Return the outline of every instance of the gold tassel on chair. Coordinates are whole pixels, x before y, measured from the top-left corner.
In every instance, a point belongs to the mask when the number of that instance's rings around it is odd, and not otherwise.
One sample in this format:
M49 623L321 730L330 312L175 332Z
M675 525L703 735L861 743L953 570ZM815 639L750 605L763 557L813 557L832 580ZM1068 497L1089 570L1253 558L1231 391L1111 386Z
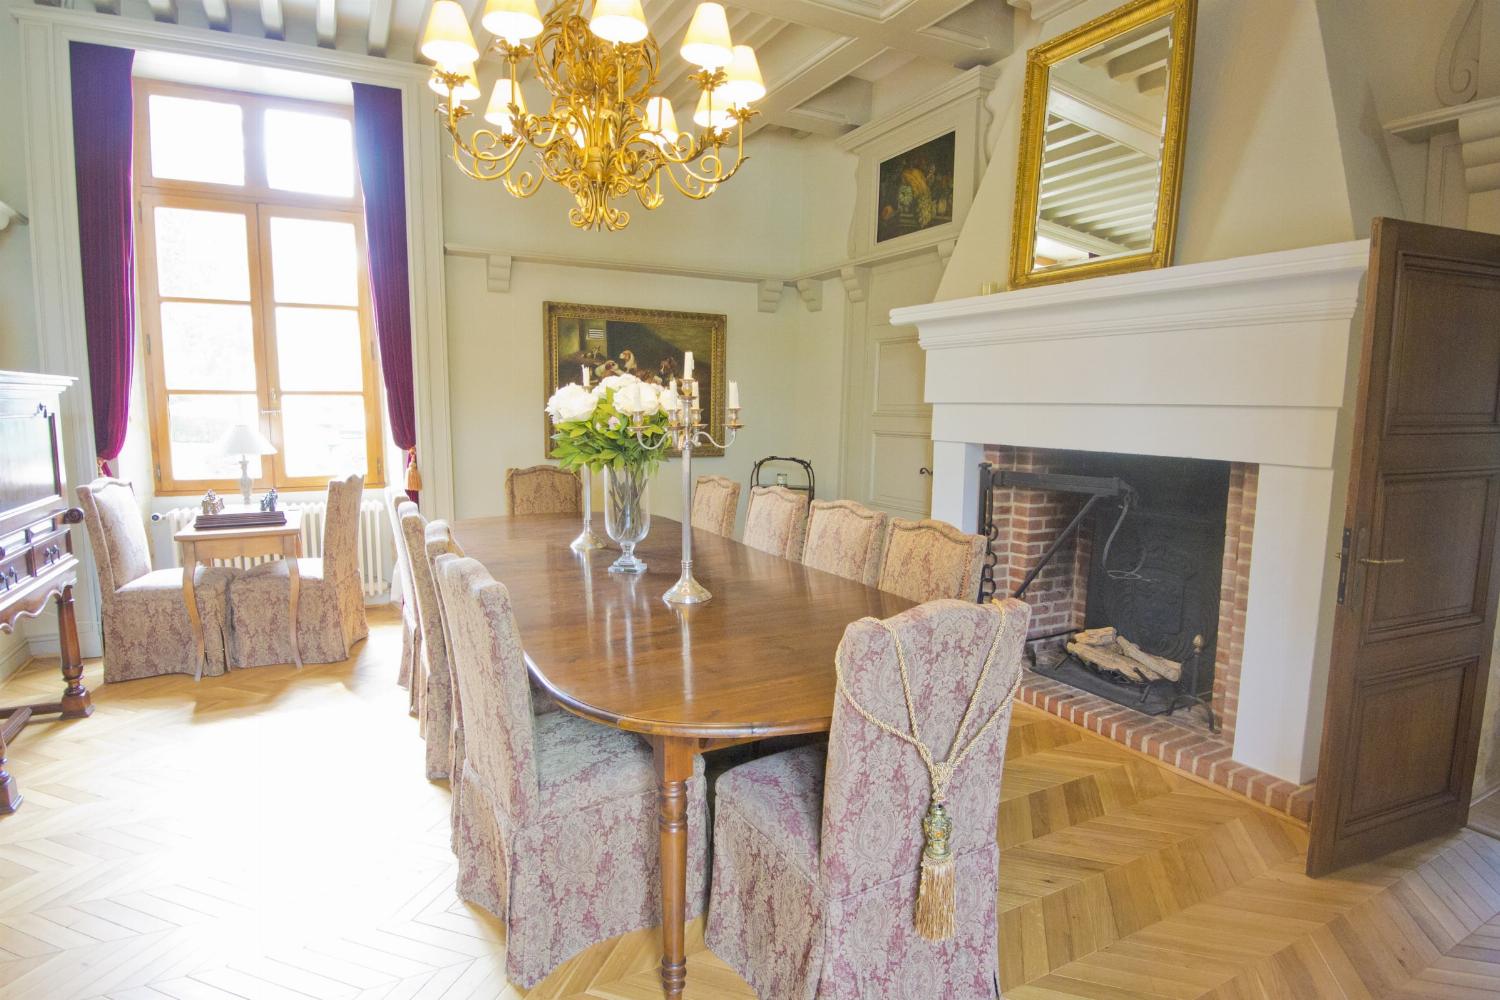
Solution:
M954 863L949 842L952 823L942 802L934 800L922 822L925 841L921 862L920 879L915 918L915 928L921 937L930 941L944 941L952 938L955 931L956 915Z

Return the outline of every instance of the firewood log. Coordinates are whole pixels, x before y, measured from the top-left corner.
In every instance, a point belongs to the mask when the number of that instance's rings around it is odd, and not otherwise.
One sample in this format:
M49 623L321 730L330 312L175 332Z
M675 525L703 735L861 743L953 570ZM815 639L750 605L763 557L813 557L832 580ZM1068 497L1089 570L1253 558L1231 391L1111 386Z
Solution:
M1131 659L1143 665L1149 671L1174 682L1180 680L1182 667L1180 663L1148 653L1121 636L1117 641L1117 646L1122 653Z

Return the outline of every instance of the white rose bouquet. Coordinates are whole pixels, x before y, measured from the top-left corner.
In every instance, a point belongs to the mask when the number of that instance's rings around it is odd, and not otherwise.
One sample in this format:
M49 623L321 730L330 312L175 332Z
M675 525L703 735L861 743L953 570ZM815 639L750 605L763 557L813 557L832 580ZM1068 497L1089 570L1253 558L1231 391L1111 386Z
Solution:
M552 455L566 469L599 468L638 469L654 475L665 450L657 440L668 431L668 414L680 404L675 391L645 382L630 374L607 376L591 389L575 384L561 386L548 401L545 408L554 426ZM638 418L642 440L653 448L644 447L632 428Z

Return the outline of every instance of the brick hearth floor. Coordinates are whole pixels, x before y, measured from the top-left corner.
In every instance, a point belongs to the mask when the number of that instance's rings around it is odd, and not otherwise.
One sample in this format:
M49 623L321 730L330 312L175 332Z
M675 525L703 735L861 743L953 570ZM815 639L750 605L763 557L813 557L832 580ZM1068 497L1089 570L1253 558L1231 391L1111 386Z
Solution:
M1231 759L1232 744L1208 732L1199 710L1174 716L1151 716L1025 669L1019 697L1027 703L1191 774L1304 822L1309 820L1314 784L1297 785Z

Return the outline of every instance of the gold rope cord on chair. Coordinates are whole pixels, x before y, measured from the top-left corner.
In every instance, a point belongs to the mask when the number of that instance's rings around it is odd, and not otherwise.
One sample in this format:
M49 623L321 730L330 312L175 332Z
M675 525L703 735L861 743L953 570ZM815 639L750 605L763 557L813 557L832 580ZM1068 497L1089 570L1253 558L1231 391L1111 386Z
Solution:
M885 621L868 618L888 633L894 645L908 714L909 733L903 733L865 709L854 697L844 680L841 658L835 658L837 689L859 716L878 729L913 746L926 767L932 789L930 806L922 822L924 838L919 889L915 913L915 929L926 940L939 941L951 938L955 930L955 892L952 854L949 844L953 823L945 808L947 785L958 767L1012 702L1021 682L1020 672L1010 689L980 727L966 742L963 738L988 677L1005 621L999 618L979 676L953 738L946 760L935 762L929 749L922 741L912 696L907 664L899 637Z

